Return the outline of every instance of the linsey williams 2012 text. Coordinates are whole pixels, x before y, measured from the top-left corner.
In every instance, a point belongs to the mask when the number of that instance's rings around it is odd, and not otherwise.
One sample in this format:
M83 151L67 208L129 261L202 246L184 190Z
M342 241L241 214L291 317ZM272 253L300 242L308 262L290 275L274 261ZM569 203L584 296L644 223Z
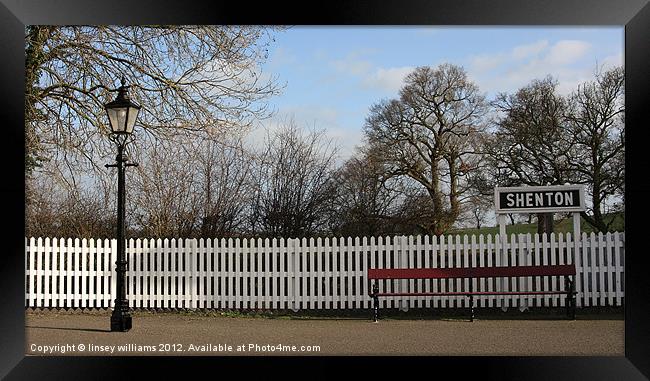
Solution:
M499 194L500 205L501 209L534 208L549 208L576 207L580 206L580 196L578 190L564 190L560 191L503 192Z

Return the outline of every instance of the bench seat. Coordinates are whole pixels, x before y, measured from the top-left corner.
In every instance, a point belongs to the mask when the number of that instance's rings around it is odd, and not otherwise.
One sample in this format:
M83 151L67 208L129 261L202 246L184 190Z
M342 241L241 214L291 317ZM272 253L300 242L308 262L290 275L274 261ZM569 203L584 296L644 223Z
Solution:
M564 264L562 265L513 266L501 266L456 268L369 269L367 271L367 278L373 282L372 290L368 295L374 299L374 321L378 320L379 297L459 296L469 297L470 320L473 320L474 316L473 296L498 295L566 295L567 315L575 320L575 286L573 278L576 274L575 264ZM435 279L466 279L499 278L538 277L541 276L560 276L565 278L565 289L554 291L534 291L530 290L510 291L488 291L474 290L471 281L469 291L451 292L379 292L378 280Z
M548 295L567 294L567 291L528 291L524 292L512 291L500 292L444 292L443 293L437 292L429 293L431 292L415 293L377 293L376 295L380 297L399 296L458 296L481 295Z

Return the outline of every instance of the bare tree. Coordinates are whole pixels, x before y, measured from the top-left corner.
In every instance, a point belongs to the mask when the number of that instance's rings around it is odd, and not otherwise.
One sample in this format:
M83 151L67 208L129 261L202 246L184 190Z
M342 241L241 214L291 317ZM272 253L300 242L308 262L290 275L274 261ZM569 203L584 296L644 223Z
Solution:
M75 183L63 181L62 177L46 176L40 176L32 178L32 202L26 206L26 223L25 228L27 236L85 238L107 238L113 236L116 223L112 193L109 184L102 183L102 179L83 179L83 183Z
M393 233L392 223L401 195L399 178L384 178L383 167L371 150L363 149L354 156L346 161L332 176L332 180L335 191L335 196L332 200L332 206L330 214L330 228L335 235L348 236L373 236Z
M395 234L431 234L430 226L432 220L436 219L433 202L428 192L421 187L418 182L410 181L406 181L403 192L403 197L400 197L400 201L392 219L393 224L392 229Z
M577 181L587 185L587 192L591 202L591 215L583 211L582 216L591 225L599 231L604 232L608 230L613 220L606 222L603 215L607 204L620 202L623 196L625 171L624 160L625 139L624 134L624 69L619 67L596 75L595 80L581 85L570 97L570 109L568 113L568 131L574 138L574 144L569 162L572 169L577 175Z
M482 119L486 111L486 102L477 85L470 81L463 68L449 64L443 64L436 68L419 67L407 76L399 98L381 102L371 108L370 115L366 120L365 131L371 145L381 152L386 173L392 176L408 176L423 187L431 201L431 218L425 226L428 233L441 234L448 230L459 216L464 193L468 190L466 177L477 165L478 157L475 153L474 143L477 133L483 128Z
M253 165L253 158L243 147L241 139L224 139L226 144L212 140L202 142L194 149L195 155L191 165L196 166L196 178L199 182L201 211L200 232L201 237L209 238L233 236L241 233L245 228L246 218L253 200L254 185L251 180Z
M572 180L572 170L569 165L571 149L573 143L571 135L568 131L565 117L567 110L567 100L556 92L557 81L550 77L540 80L535 80L512 95L499 94L493 104L502 116L497 120L495 133L486 140L485 150L491 157L492 166L502 186L517 185L561 185ZM553 214L538 215L538 232L553 232Z
M494 210L494 202L492 197L486 197L479 194L475 194L469 198L467 203L464 204L463 212L464 220L470 222L478 229L480 229L490 211Z
M239 138L221 138L217 140L200 141L189 139L180 145L158 143L151 146L129 146L129 156L141 166L127 170L127 232L129 237L221 237L241 234L247 211L251 202L252 186L250 177L252 164L250 156L244 151ZM73 237L112 237L115 230L115 205L116 179L112 170L101 171L95 177L83 176L78 182L76 177L62 174L60 170L49 170L53 163L49 162L32 173L37 175L31 178L33 191L32 202L26 206L27 235L63 235Z
M256 162L255 180L257 184L251 216L251 231L269 236L298 237L320 233L324 230L327 219L327 208L333 195L332 183L330 177L334 167L336 150L331 141L325 139L322 131L302 131L291 120L274 132L267 135L264 147Z
M44 159L53 159L57 150L66 152L57 158L67 160L73 165L96 165L94 157L114 151L103 136L109 132L102 105L113 98L120 77L126 77L133 98L144 106L138 121L145 134L141 139L152 138L172 139L178 131L210 137L227 130L245 128L255 120L269 114L264 100L278 91L276 79L261 75L260 65L267 57L267 47L272 39L270 28L250 26L50 26L32 25L25 28L26 76L25 123L27 143L27 171Z
M202 191L200 183L195 176L194 164L189 160L190 154L187 145L166 144L161 141L153 145L133 152L134 158L140 165L127 172L128 219L134 230L147 237L187 238L197 236L199 229L199 219L201 207L200 192Z

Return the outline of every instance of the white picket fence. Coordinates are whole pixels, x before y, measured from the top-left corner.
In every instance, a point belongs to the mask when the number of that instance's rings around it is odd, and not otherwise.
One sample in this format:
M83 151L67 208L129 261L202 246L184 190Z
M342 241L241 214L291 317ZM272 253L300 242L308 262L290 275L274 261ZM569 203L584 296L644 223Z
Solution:
M366 277L367 268L426 268L504 266L571 263L576 257L577 281L577 307L602 306L621 306L624 302L624 233L592 234L584 234L576 244L570 234L532 235L509 235L502 243L498 236L411 236L315 239L232 239L128 240L127 295L131 308L164 309L365 309L371 307L370 284ZM25 273L26 307L109 308L113 306L115 285L116 240L26 238ZM518 278L474 279L473 289L491 290L563 290L565 281L557 276ZM415 280L381 281L380 290L428 292L469 290L469 279ZM475 298L475 307L564 306L564 295L539 296L481 296ZM382 308L427 308L466 307L467 297L389 297L381 299Z

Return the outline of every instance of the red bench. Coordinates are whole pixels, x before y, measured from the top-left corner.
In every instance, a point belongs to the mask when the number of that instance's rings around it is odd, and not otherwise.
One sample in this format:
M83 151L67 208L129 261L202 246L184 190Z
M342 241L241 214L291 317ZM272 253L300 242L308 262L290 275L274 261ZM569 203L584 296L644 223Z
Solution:
M525 266L501 267L453 268L388 269L368 269L367 278L373 281L372 290L369 296L373 298L374 309L373 320L378 321L379 297L400 296L464 296L469 297L470 320L473 321L474 317L473 296L478 295L541 295L562 294L566 295L566 309L568 318L575 319L575 289L574 278L576 273L575 264L563 265ZM412 279L465 279L502 277L506 278L527 277L532 276L564 276L565 286L564 290L556 291L474 291L470 281L469 291L451 292L379 292L377 280Z

